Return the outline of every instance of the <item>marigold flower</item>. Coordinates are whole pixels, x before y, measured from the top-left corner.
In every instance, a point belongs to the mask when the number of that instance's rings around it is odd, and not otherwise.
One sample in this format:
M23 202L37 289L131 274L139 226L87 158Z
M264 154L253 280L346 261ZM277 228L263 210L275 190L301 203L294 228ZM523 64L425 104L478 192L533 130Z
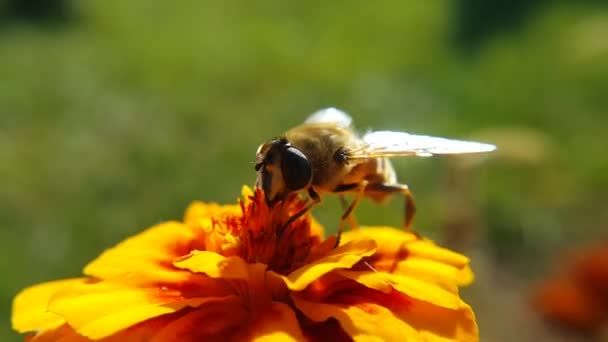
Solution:
M533 304L536 310L548 320L562 327L588 334L597 333L608 326L608 243L604 242L597 245L584 247L569 255L558 259L559 271L538 285L533 295ZM570 261L564 265L564 260Z
M295 195L269 209L262 193L244 188L244 199L237 205L221 205L196 202L189 207L182 222L169 222L152 227L106 251L83 269L86 277L45 283L25 289L14 299L12 325L20 333L30 332L27 341L193 341L208 340L239 341L244 340L267 341L346 340L429 341L478 341L478 333L473 311L458 295L458 287L473 281L467 258L400 230L386 227L369 227L345 233L339 246L335 247L336 237L324 238L322 227L308 214L284 228L285 221L306 204Z

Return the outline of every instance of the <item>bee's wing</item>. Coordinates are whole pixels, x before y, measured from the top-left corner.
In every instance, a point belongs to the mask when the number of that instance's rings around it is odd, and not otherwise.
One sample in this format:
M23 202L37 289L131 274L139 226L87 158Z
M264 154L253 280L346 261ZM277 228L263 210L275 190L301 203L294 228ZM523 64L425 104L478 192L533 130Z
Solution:
M488 152L495 150L494 145L477 142L457 140L421 135L408 134L404 132L386 131L378 131L365 134L362 138L362 146L351 151L349 158L356 159L375 157L421 156L422 157L444 154L458 154Z
M320 123L332 123L337 125L341 127L350 127L352 122L352 118L344 112L338 109L331 107L329 108L321 109L311 114L305 121L305 123L313 124Z

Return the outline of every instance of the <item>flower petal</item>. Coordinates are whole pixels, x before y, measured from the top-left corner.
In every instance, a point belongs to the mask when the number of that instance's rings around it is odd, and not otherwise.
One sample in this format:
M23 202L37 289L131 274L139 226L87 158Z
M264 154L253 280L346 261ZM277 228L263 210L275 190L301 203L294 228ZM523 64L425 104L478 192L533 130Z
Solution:
M201 220L205 220L214 217L219 217L227 215L240 215L242 212L240 205L222 205L215 203L207 203L196 201L189 205L184 214L184 224L191 226L200 226Z
M171 263L174 258L184 255L195 249L204 249L199 240L203 232L198 229L194 229L176 222L168 222L153 227L128 239L114 247L105 251L102 255L86 266L84 270L84 274L103 279L110 279L127 274L143 279L148 279L155 282L181 282L189 276L189 272L176 270Z
M235 334L236 328L242 326L247 323L248 313L238 297L234 296L218 302L209 302L199 308L186 308L174 313L162 315L133 325L99 341L106 342L185 342L226 340ZM77 342L92 341L79 334L66 324L61 327L35 336L31 342L65 342L69 341Z
M308 318L316 322L323 322L328 320L334 318L339 322L343 330L356 341L417 341L421 340L417 331L405 322L397 317L388 309L382 306L373 303L357 304L330 304L308 301L298 296L292 296L296 307L302 311Z
M143 325L153 325L155 334L153 338L145 341L154 342L211 341L226 340L235 333L235 330L247 323L249 313L238 297L234 296L221 301L210 302L198 308L187 310L174 314L154 319L159 322L143 323ZM121 339L116 338L116 342L125 341L132 341L126 335Z
M87 278L75 278L43 283L25 289L16 296L13 302L13 306L12 325L14 329L21 333L32 331L43 331L49 329L55 328L65 323L65 320L60 316L47 310L47 306L50 299L58 291L76 284L82 284Z
M404 242L409 242L418 240L419 238L415 235L402 229L398 229L386 226L363 226L358 229L345 231L341 237L342 244L365 236L374 239L378 244L379 242L378 252L391 251L397 251Z
M246 280L248 279L249 275L248 269L250 264L246 263L243 259L237 256L226 257L214 252L195 250L189 254L174 261L173 263L177 268L189 270L193 272L203 273L213 278L241 279Z
M245 340L261 342L270 342L275 341L279 342L288 341L301 341L305 340L297 318L295 312L286 304L277 302L273 302L270 307L257 314L254 320L250 325L250 330L247 337L240 338L237 340Z
M33 334L26 337L25 342L90 342L91 340L79 334L72 328L68 324L64 324L52 329L43 331L37 334Z
M415 299L396 291L385 293L367 288L362 288L358 286L348 288L327 298L321 303L304 299L302 295L292 295L295 305L309 318L318 322L333 318L337 319L344 330L356 340L374 337L385 340L416 341L478 341L478 332L473 313L470 307L464 303L456 309L448 309Z
M374 254L376 248L376 244L373 240L367 239L362 239L349 242L334 249L328 254L323 257L297 269L287 276L280 276L285 282L289 289L295 291L300 291L304 289L313 282L322 276L336 269L350 268L363 258Z
M285 289L283 283L275 277L267 277L267 265L260 263L247 263L241 258L236 256L226 257L213 252L203 251L194 251L189 255L173 262L176 267L187 269L193 272L203 273L211 279L217 279L231 284L224 287L232 289L249 300L249 305L254 307L260 303L269 300L273 293L278 295Z
M301 319L302 329L307 338L307 341L322 341L345 342L352 342L353 340L344 330L340 324L334 317L330 319L322 322L315 322L309 319Z
M606 315L607 305L601 300L597 300L601 297L583 285L570 274L561 274L548 280L538 288L533 303L538 311L546 318L550 321L558 323L563 326L590 332L600 329L606 323L607 313Z
M478 328L476 323L474 314L471 308L465 304L457 310L451 310L435 306L429 303L416 301L411 305L410 310L399 313L399 317L406 322L419 331L422 340L431 342L436 341L442 341L477 342L479 338Z
M469 258L445 248L439 247L429 240L418 240L407 245L409 257L401 264L397 268L406 273L410 269L416 269L415 262L421 260L432 261L453 268L452 272L443 274L451 279L455 279L458 285L462 286L470 284L474 279L473 273L469 266L470 261ZM441 271L437 273L441 277Z
M324 240L324 228L311 214L310 217L310 235L313 236L318 236L320 240Z
M77 284L59 292L50 299L49 310L60 315L80 334L93 339L103 338L145 320L165 314L175 312L186 307L198 307L204 303L224 300L231 297L230 295L223 297L211 297L185 298L181 292L163 288L148 288L110 282L101 282L93 284Z
M457 269L450 265L416 256L413 256L399 263L393 273L406 275L435 284L453 293L458 293L458 287L462 285L471 283L473 279L473 274L469 267L462 269Z
M473 280L473 274L469 266L469 258L436 245L430 240L418 238L414 235L403 230L387 227L366 227L343 233L342 241L348 241L366 236L376 241L378 248L377 252L367 261L377 270L384 271L390 270L394 273L414 275L418 278L437 283L455 293L458 286L470 284Z
M253 315L236 297L226 301L210 303L195 309L186 309L173 314L166 315L143 322L108 338L105 342L138 341L161 342L217 341L221 340L240 341L302 341L304 338L294 311L286 304L274 302Z
M388 293L395 290L408 296L437 306L452 309L458 309L466 305L457 295L435 284L423 281L409 276L370 271L356 271L338 270L336 273L342 276L353 280L369 288Z

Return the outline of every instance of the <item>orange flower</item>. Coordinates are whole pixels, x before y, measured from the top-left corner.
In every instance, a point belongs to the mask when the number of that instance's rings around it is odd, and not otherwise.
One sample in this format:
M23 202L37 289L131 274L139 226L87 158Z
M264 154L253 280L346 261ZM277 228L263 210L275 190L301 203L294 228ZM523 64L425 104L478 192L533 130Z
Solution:
M221 206L216 204L193 203L187 211L183 222L163 223L129 239L106 251L84 269L85 277L40 284L24 290L14 299L12 324L18 332L31 332L28 341L137 341L262 340L299 341L303 340L478 341L478 332L472 309L458 297L458 287L473 281L468 259L400 230L383 227L362 229L344 234L341 245L335 248L335 237L324 239L322 229L308 214L284 228L285 221L306 204L295 195L269 209L262 193L245 188L243 201L238 205Z
M563 327L585 333L597 333L608 325L608 243L604 242L595 246L585 247L566 257L558 258L559 272L542 283L536 288L533 299L533 303L537 311L541 313L546 319ZM565 265L563 260L570 260Z

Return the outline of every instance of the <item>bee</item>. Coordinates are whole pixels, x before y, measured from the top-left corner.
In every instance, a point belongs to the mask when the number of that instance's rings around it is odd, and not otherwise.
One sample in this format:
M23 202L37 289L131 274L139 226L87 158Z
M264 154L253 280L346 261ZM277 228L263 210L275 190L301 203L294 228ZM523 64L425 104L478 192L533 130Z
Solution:
M344 112L334 108L326 108L311 114L304 123L287 131L282 135L259 146L256 153L255 169L257 173L256 186L263 190L267 204L272 205L283 200L290 194L296 192L306 192L310 200L304 208L289 218L285 227L322 201L320 195L328 193L343 195L348 193L356 194L350 205L345 204L345 210L341 217L338 229L338 240L345 221L351 219L350 215L364 196L375 202L384 202L394 194L401 194L405 197L404 218L404 225L409 231L416 210L413 197L407 185L398 182L395 171L389 159L395 157L426 157L435 155L473 153L494 151L495 145L392 131L371 131L359 136L352 126L352 118Z

